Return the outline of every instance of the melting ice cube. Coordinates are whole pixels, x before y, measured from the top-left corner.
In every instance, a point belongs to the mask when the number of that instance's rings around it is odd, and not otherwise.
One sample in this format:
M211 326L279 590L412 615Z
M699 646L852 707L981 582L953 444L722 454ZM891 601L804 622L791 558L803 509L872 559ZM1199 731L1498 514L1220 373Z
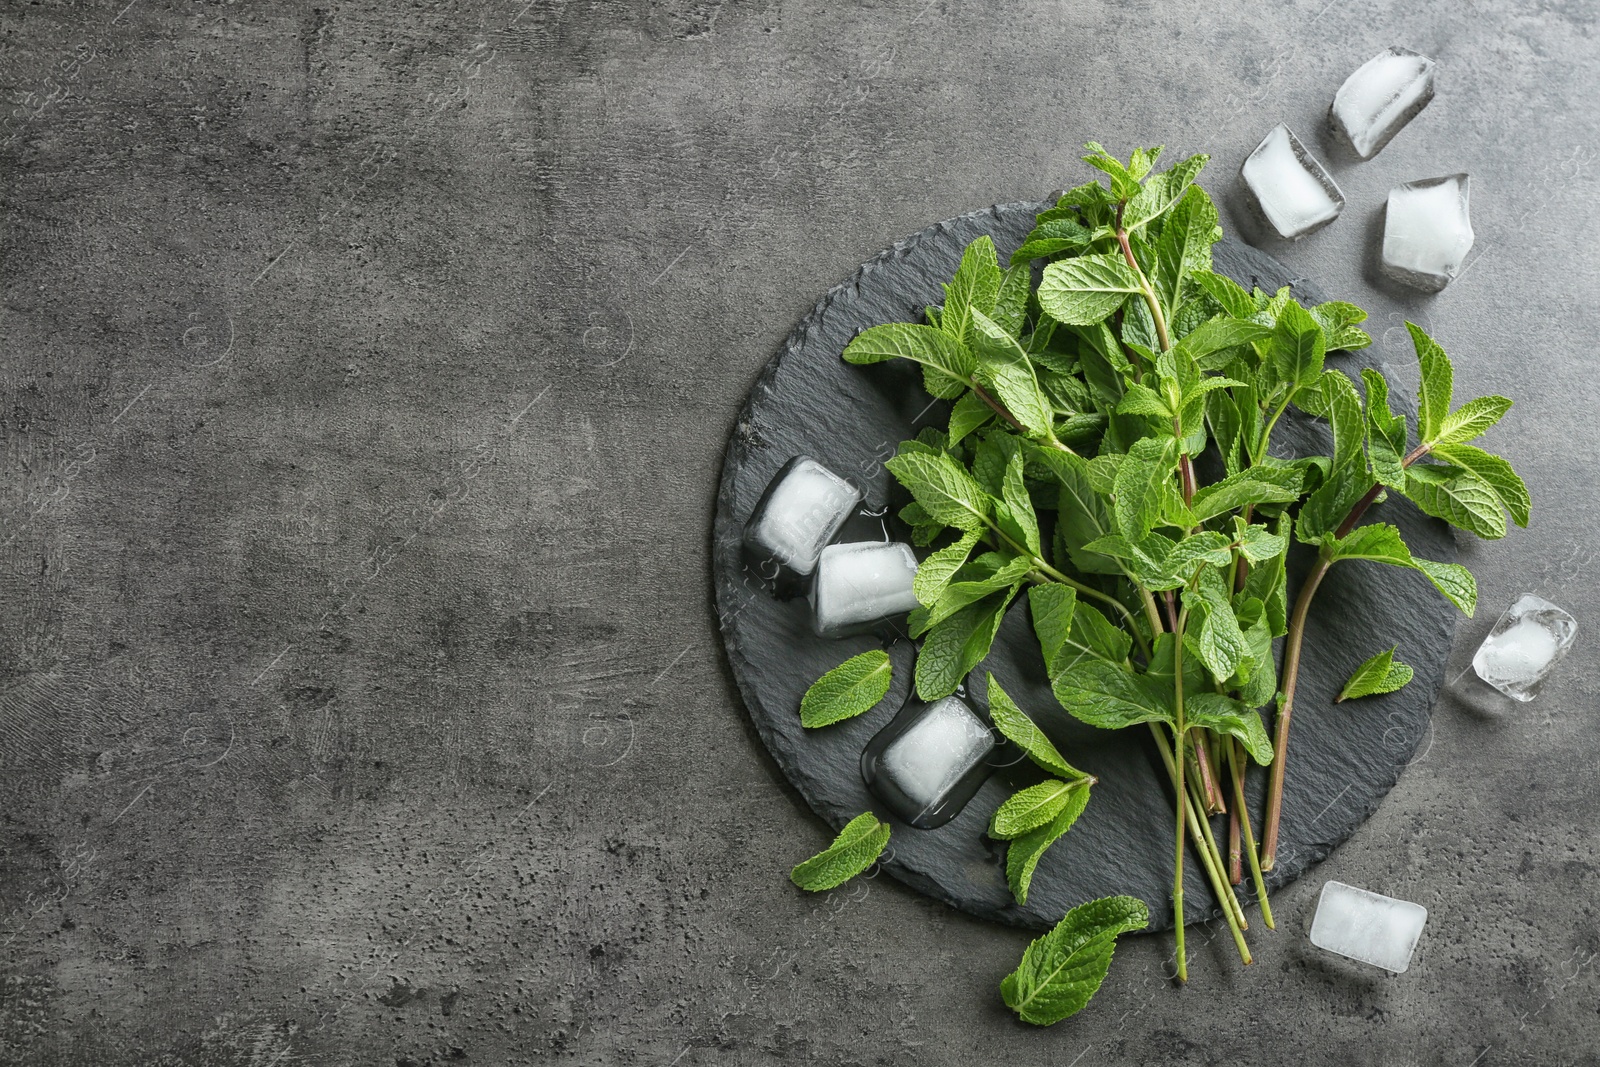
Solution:
M1298 239L1328 224L1339 215L1345 204L1345 197L1320 162L1313 157L1285 124L1278 124L1242 164L1241 175L1267 219L1283 238Z
M1309 933L1310 941L1319 948L1396 973L1405 973L1427 918L1427 910L1423 906L1330 880L1323 887Z
M827 546L820 554L811 593L814 627L820 636L842 636L911 610L919 605L912 586L919 566L910 546L899 542L863 542Z
M927 705L913 698L887 727L871 741L862 755L862 773L867 784L901 819L918 828L933 828L955 817L988 775L987 757L995 747L995 739L982 719L959 697L949 696Z
M1412 182L1390 190L1384 232L1382 260L1385 273L1404 283L1432 293L1443 289L1458 273L1473 244L1474 234L1469 215L1469 176L1463 173Z
M1428 105L1434 94L1434 60L1407 49L1393 46L1366 62L1346 80L1338 91L1330 108L1331 125L1363 160L1371 159L1408 123Z
M783 466L771 482L745 526L744 542L762 565L770 561L802 577L812 574L822 551L863 497L855 486L808 456L796 456Z
M1534 699L1554 666L1567 652L1576 637L1576 621L1566 611L1535 595L1525 593L1503 614L1475 654L1472 663L1474 671L1487 683L1513 699L1524 702Z

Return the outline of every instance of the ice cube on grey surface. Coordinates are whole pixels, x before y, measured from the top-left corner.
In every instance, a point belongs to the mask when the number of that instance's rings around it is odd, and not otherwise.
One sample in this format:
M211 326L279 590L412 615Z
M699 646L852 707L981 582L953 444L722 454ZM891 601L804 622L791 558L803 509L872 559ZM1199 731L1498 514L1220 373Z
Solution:
M1470 178L1465 173L1414 181L1392 189L1389 195L1384 229L1382 264L1384 272L1399 281L1425 291L1435 292L1443 289L1458 274L1475 240L1469 214Z
M814 628L820 636L841 636L909 611L919 605L912 586L919 566L913 551L905 542L879 542L832 544L823 549L818 560L811 592Z
M1427 918L1427 909L1421 905L1330 880L1323 887L1309 933L1310 941L1319 948L1396 973L1406 972Z
M948 696L932 703L907 729L892 740L879 756L878 769L899 792L920 812L927 812L938 807L956 787L994 748L995 741L988 727L960 697Z
M1475 673L1484 681L1509 697L1522 702L1533 700L1556 664L1565 656L1576 636L1577 621L1563 609L1533 594L1524 594L1502 615L1475 654L1472 663Z
M795 456L777 473L746 523L744 541L759 559L772 561L798 575L811 575L822 551L863 498L859 489L809 456Z
M1241 176L1268 221L1281 236L1287 239L1298 239L1332 222L1343 209L1346 199L1322 164L1308 152L1285 123L1273 128L1241 166Z
M1363 160L1371 159L1408 123L1426 107L1433 97L1435 62L1428 57L1402 47L1390 47L1365 63L1347 78L1338 91L1330 108L1330 121L1333 128Z

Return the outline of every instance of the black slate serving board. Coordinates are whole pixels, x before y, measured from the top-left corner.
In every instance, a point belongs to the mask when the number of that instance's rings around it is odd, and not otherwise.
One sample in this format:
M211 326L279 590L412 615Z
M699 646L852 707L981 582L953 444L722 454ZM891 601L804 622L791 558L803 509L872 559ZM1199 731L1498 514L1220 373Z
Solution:
M870 738L894 716L908 695L915 652L910 641L863 637L829 640L813 636L805 599L775 600L746 568L739 548L743 524L774 473L793 455L805 452L862 486L870 501L888 498L892 480L882 462L922 425L943 424L948 406L930 404L914 367L895 363L855 368L839 359L843 346L861 328L888 321L920 321L923 306L942 302L942 290L969 241L988 233L1005 261L1044 204L1009 204L953 218L897 243L826 295L793 332L756 382L735 426L725 458L713 532L714 592L730 666L757 729L780 768L816 813L836 828L866 809L888 816L862 783L858 757ZM1073 762L1101 779L1084 817L1041 859L1026 908L1015 905L1004 878L1004 846L984 833L990 816L1014 787L1033 780L1026 765L995 773L954 821L931 831L895 823L884 869L922 893L983 918L1038 928L1054 924L1067 909L1090 898L1122 892L1149 904L1152 931L1171 928L1173 804L1154 746L1144 731L1103 732L1078 723L1058 705L1048 687L1023 597L1007 615L991 654L970 679L972 696L985 702L984 671L991 671ZM1277 864L1266 878L1269 890L1289 883L1346 839L1377 807L1428 731L1430 709L1443 677L1457 613L1419 574L1374 564L1343 563L1324 580L1305 639ZM890 696L866 715L822 730L802 730L796 709L808 684L844 659L873 647L887 647L895 670ZM1215 247L1216 270L1269 291L1288 284L1302 302L1324 299L1314 287L1256 249L1226 239ZM1356 665L1392 643L1416 670L1414 681L1398 693L1335 705L1332 699ZM1457 554L1450 530L1401 499L1374 507L1368 519L1395 523L1418 556L1452 562ZM1279 455L1327 451L1320 427L1286 416L1277 433ZM1186 874L1186 922L1220 916L1192 854ZM1330 363L1354 375L1369 361L1360 352L1330 356ZM1264 774L1253 769L1249 784L1252 812L1259 813ZM1310 562L1300 549L1291 559L1291 587Z

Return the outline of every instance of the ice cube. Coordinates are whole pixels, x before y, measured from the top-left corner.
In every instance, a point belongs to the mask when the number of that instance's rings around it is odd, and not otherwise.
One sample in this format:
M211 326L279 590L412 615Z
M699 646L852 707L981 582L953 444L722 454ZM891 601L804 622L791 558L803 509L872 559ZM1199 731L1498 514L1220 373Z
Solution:
M1469 175L1455 174L1407 183L1390 191L1385 222L1382 258L1384 272L1399 281L1425 291L1441 291L1458 273L1475 240L1469 214Z
M1286 124L1278 124L1243 163L1240 173L1268 221L1283 238L1300 239L1333 221L1343 209L1346 199L1325 169L1305 148Z
M811 596L814 628L820 636L841 636L868 628L883 620L905 613L919 605L912 587L918 565L914 552L908 544L882 541L830 545L822 550L817 565Z
M1408 49L1390 47L1364 64L1346 79L1336 95L1330 109L1330 124L1362 160L1371 159L1408 123L1428 105L1434 94L1434 60Z
M1323 887L1309 933L1310 941L1319 948L1396 973L1406 972L1427 918L1426 907L1330 880Z
M923 707L881 750L867 782L872 786L874 777L886 780L888 797L912 825L932 825L955 813L944 806L958 799L963 805L972 790L958 788L964 785L972 786L977 770L996 745L990 729L960 697L948 696Z
M744 542L760 566L777 565L803 578L812 574L820 554L862 499L862 493L853 485L809 456L795 456L779 470L762 496L745 527ZM770 580L778 575L765 574Z
M1472 667L1481 679L1511 698L1525 703L1534 699L1554 666L1567 652L1576 637L1576 621L1566 611L1533 594L1524 594L1502 615L1474 655Z

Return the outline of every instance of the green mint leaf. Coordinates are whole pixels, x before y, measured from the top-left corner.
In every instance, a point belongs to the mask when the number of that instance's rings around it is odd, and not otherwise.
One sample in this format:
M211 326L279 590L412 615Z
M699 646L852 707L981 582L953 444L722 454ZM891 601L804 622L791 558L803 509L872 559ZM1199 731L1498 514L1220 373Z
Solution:
M1173 316L1178 310L1184 282L1193 271L1210 269L1212 246L1220 234L1217 209L1207 194L1198 185L1190 185L1165 220L1155 248L1156 258L1152 281L1162 304Z
M1130 234L1164 215L1182 199L1209 158L1202 153L1186 158L1164 172L1147 178L1143 186L1129 202L1123 217L1123 226Z
M1116 729L1148 722L1172 722L1172 691L1156 680L1101 659L1085 658L1057 674L1052 680L1052 689L1062 705L1070 714L1089 725L1104 729Z
M1371 343L1371 336L1356 326L1368 318L1367 312L1353 304L1337 301L1331 301L1309 308L1309 312L1323 328L1327 338L1327 348L1330 352L1338 350L1350 351L1368 347Z
M1195 491L1189 506L1197 522L1204 522L1223 515L1249 504L1280 503L1294 503L1301 495L1301 472L1285 468L1251 468Z
M855 365L869 364L903 357L924 366L924 380L930 394L943 399L953 399L970 385L976 368L976 359L966 346L940 328L908 323L889 323L868 328L853 339L843 350L843 359Z
M1028 446L1028 459L1051 474L1062 485L1058 501L1058 534L1075 568L1084 573L1105 574L1120 574L1121 570L1113 560L1084 551L1083 546L1113 530L1108 508L1102 496L1095 492L1089 479L1088 462L1079 456L1052 448Z
M1499 396L1487 396L1474 399L1443 418L1435 445L1465 444L1477 438L1500 420L1513 404L1510 399Z
M915 679L918 696L926 702L950 695L965 679L967 674L989 653L1006 607L1019 589L1017 585L963 608L934 626L929 632L917 657Z
M1363 663L1352 675L1336 698L1334 702L1396 691L1412 680L1415 671L1410 665L1393 661L1396 648L1378 653Z
M1237 350L1243 346L1272 336L1272 329L1259 323L1227 314L1213 317L1179 339L1174 348L1196 361L1203 370L1220 370Z
M1366 404L1367 451L1371 473L1376 481L1391 488L1402 489L1405 482L1403 458L1408 443L1405 417L1390 411L1388 383L1381 374L1368 367L1361 372L1367 395Z
M1530 517L1531 499L1526 486L1508 461L1474 446L1465 444L1435 445L1431 453L1457 467L1465 469L1492 487L1518 526L1527 527Z
M1273 637L1284 637L1287 632L1288 612L1286 570L1287 552L1282 552L1263 563L1250 567L1241 595L1263 602L1266 622ZM1291 522L1286 512L1278 520L1276 535L1286 541Z
M1140 292L1139 280L1119 254L1100 254L1057 261L1046 266L1036 295L1043 310L1057 321L1068 325L1089 326L1100 322L1121 306L1127 295Z
M965 531L957 541L930 554L919 566L913 582L913 590L919 602L926 606L932 606L938 599L957 571L968 559L979 538L979 531Z
M1076 591L1069 587L1054 582L1030 587L1028 591L1029 606L1035 632L1040 644L1048 676L1052 672L1057 656L1070 639L1072 620L1076 606Z
M1028 300L1031 292L1031 270L1024 264L1003 270L991 318L1005 330L1015 336L1020 335L1026 324Z
M1117 409L1118 414L1158 416L1169 420L1174 417L1174 413L1163 398L1151 388L1142 384L1134 384L1129 387Z
M985 234L971 242L966 248L952 281L945 285L946 300L940 314L940 328L957 341L968 342L972 311L978 311L986 314L993 311L998 297L1002 276L992 239Z
M973 391L966 391L953 405L949 424L948 437L952 446L986 424L997 415L995 411Z
M1303 388L1313 385L1322 377L1326 347L1326 337L1320 324L1296 302L1288 300L1279 312L1270 339L1268 357L1271 368L1279 381Z
M1464 566L1424 560L1413 557L1396 527L1386 524L1370 524L1358 527L1342 539L1326 538L1324 544L1325 557L1331 562L1350 559L1363 559L1417 570L1426 576L1437 589L1469 617L1474 614L1476 602L1476 584L1470 572Z
M1102 983L1110 965L1117 935L1147 927L1149 918L1146 906L1136 898L1124 896L1098 899L1072 908L1055 928L1029 945L1017 970L1001 981L1003 1001L1024 1021L1036 1025L1050 1025L1071 1016L1086 1005Z
M1090 791L1086 786L1070 791L1063 807L1049 823L1026 833L1011 841L1007 849L1006 868L1007 879L1015 899L1020 906L1026 904L1032 877L1044 852L1069 830L1088 804Z
M1486 539L1497 539L1506 535L1507 527L1501 497L1492 485L1470 470L1450 465L1416 464L1408 469L1404 494L1424 512Z
M1091 141L1085 145L1091 154L1082 158L1084 162L1110 176L1113 196L1119 200L1126 200L1137 194L1140 188L1139 181L1120 160L1111 155L1099 144Z
M1213 692L1199 692L1185 700L1185 717L1187 725L1203 727L1214 732L1227 734L1239 740L1255 762L1263 766L1269 765L1273 758L1273 745L1259 714L1254 708L1221 694Z
M980 530L987 526L992 509L991 499L964 468L946 454L934 454L903 451L886 462L886 466L912 495L932 519L965 531Z
M944 587L936 601L912 629L911 637L919 636L958 612L990 595L1022 582L1032 568L1032 561L1025 557L1013 557L992 573L968 580L952 581Z
M997 425L981 435L975 448L971 466L972 476L985 493L996 498L1002 496L1005 472L1013 454L1023 450L1025 439Z
M1218 302L1226 313L1236 319L1248 319L1255 315L1259 309L1252 296L1229 277L1206 270L1193 272L1191 277L1202 289Z
M1170 438L1147 438L1134 443L1118 469L1113 487L1114 499L1113 511L1119 531L1131 541L1138 541L1155 526L1160 517L1162 488L1168 482L1177 462L1177 442Z
M853 657L826 673L808 688L799 707L802 727L815 728L830 725L861 714L876 706L886 695L891 685L892 673L889 655L881 650L872 650Z
M1088 247L1092 239L1091 231L1083 226L1072 216L1045 217L1049 212L1040 214L1033 230L1028 234L1023 243L1013 254L1010 261L1014 268L1026 265L1035 259L1044 258L1065 251L1078 251Z
M1074 792L1087 789L1087 783L1081 779L1072 783L1052 779L1019 791L1002 803L990 821L989 836L999 839L1012 839L1052 822L1068 804Z
M1314 542L1337 528L1370 486L1363 476L1367 470L1367 461L1362 447L1366 436L1366 424L1359 395L1348 377L1339 371L1330 370L1320 378L1316 393L1320 398L1320 411L1330 422L1334 438L1334 453L1331 470L1323 484L1308 497L1299 512L1297 534L1303 541Z
M1420 364L1421 384L1419 392L1418 432L1422 441L1431 442L1438 438L1451 406L1453 393L1453 368L1442 348L1417 325L1406 322Z
M890 838L890 828L869 812L853 818L843 829L828 848L793 868L790 875L794 884L807 891L818 892L834 888L871 867L881 855Z
M1022 711L1002 688L991 673L987 677L991 721L1002 734L1021 748L1035 764L1048 772L1070 781L1086 780L1092 777L1071 766L1028 715ZM1037 626L1038 615L1036 610L1035 618Z
M1039 386L1031 360L1012 336L980 310L972 309L970 329L978 359L977 374L981 381L992 388L1001 404L1036 437L1050 432L1052 411Z
M1233 520L1234 530L1234 543L1248 562L1256 564L1284 553L1288 545L1288 539L1270 532L1266 526L1255 524L1246 524L1241 516L1235 516Z
M1039 524L1024 477L1024 460L1020 450L1012 453L1007 465L1002 484L1002 498L1010 521L1002 525L1002 529L1036 557L1043 556Z

